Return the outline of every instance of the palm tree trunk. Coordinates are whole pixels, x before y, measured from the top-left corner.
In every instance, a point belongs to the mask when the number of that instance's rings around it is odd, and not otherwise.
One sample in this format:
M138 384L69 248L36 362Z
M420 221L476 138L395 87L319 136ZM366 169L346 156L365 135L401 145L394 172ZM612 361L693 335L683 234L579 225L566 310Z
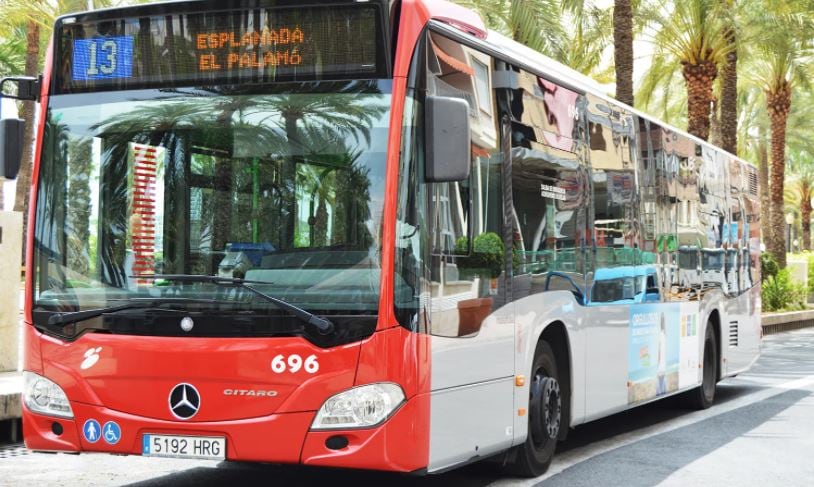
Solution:
M24 143L15 199L14 211L23 212L23 241L27 242L28 207L34 152L34 131L36 123L36 103L28 101L22 104L21 117L25 120L24 133ZM40 35L39 26L36 22L29 20L27 24L27 42L25 76L37 76L39 71ZM26 245L23 245L23 261L25 261L25 253Z
M710 129L710 105L713 98L712 87L717 74L717 65L711 61L702 61L697 64L692 64L682 61L683 66L682 73L687 85L688 105L688 133L708 141Z
M284 189L282 232L282 241L285 248L294 247L295 240L297 211L296 192L296 183L297 169L294 155L300 153L302 145L299 136L297 122L301 117L300 113L288 111L283 113L285 124L285 130L290 152L289 157L285 158L282 164L281 173L282 185Z
M786 126L791 103L791 86L784 80L781 85L774 90L766 92L767 108L771 123L771 166L770 179L771 223L775 230L769 242L769 250L773 255L781 268L785 268L786 264L785 234L784 203L785 151Z
M329 245L328 238L328 227L329 215L327 209L327 201L323 194L320 194L318 205L315 215L315 223L313 229L313 247L323 247Z
M719 114L719 104L717 99L713 99L711 103L710 123L709 142L712 144L720 147L722 143L722 133L721 118Z
M616 80L616 99L631 106L634 104L633 83L633 14L630 0L615 0L613 13L614 33L614 56Z
M721 115L720 121L721 133L721 147L732 154L737 155L737 120L738 116L737 97L737 65L736 34L734 28L728 28L725 34L725 38L730 46L731 51L727 56L722 70ZM734 7L734 0L731 6Z
M809 193L804 199L801 206L802 230L802 244L804 250L811 250L811 226L810 224L812 211L811 196Z
M759 129L759 143L758 147L759 165L759 195L761 203L760 212L762 241L766 243L770 242L773 237L773 228L771 224L771 206L769 203L770 199L769 170L769 163L768 148L766 143L765 128L761 126Z

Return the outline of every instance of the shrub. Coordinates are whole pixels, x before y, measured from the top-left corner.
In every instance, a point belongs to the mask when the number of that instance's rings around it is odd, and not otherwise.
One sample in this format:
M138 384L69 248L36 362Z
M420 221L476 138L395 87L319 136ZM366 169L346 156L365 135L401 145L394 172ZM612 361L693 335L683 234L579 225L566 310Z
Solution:
M801 284L793 282L787 269L777 271L776 275L764 278L762 285L762 302L764 311L795 310L804 309L807 296L807 290L805 286Z
M806 255L807 261L808 287L809 293L814 293L814 254L809 253Z
M761 281L764 281L771 277L775 277L778 273L779 267L775 259L771 254L767 252L763 252L760 257L761 271Z
M461 236L456 240L455 245L455 250L456 254L463 255L469 255L469 240L467 236Z
M476 236L473 242L471 255L460 259L459 262L459 268L470 269L477 271L488 271L488 277L493 278L500 276L503 266L505 247L500 236L492 231ZM465 237L461 237L455 241L456 253L465 254L468 252L468 239Z

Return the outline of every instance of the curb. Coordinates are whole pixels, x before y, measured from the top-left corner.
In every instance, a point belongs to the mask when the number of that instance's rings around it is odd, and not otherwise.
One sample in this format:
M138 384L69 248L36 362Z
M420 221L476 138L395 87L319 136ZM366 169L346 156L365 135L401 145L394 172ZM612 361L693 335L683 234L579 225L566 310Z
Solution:
M814 310L797 311L776 313L769 313L761 315L761 321L764 335L768 335L781 332L795 330L805 328L814 327Z

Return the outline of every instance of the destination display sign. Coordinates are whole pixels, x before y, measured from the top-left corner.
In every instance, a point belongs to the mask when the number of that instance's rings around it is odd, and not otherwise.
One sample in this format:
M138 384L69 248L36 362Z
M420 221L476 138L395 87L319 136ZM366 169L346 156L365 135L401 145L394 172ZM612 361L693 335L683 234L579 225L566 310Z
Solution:
M63 23L59 31L60 53L56 83L58 92L69 92L167 86L229 84L274 81L380 77L386 68L378 7L373 4L362 5L308 8L258 9L221 12L208 12Z

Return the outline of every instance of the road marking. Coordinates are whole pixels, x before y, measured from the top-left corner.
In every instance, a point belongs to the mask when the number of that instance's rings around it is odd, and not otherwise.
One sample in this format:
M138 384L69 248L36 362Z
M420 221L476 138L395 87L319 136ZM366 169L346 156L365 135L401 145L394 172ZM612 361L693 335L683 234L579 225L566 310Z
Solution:
M510 479L497 481L490 485L497 486L528 486L535 485L575 465L607 452L647 439L654 436L666 433L724 414L745 406L765 400L790 390L801 389L814 385L814 375L810 375L773 386L767 386L760 390L749 393L720 405L714 406L710 409L697 411L647 427L618 435L560 454L556 454L546 474L536 478L526 480Z

